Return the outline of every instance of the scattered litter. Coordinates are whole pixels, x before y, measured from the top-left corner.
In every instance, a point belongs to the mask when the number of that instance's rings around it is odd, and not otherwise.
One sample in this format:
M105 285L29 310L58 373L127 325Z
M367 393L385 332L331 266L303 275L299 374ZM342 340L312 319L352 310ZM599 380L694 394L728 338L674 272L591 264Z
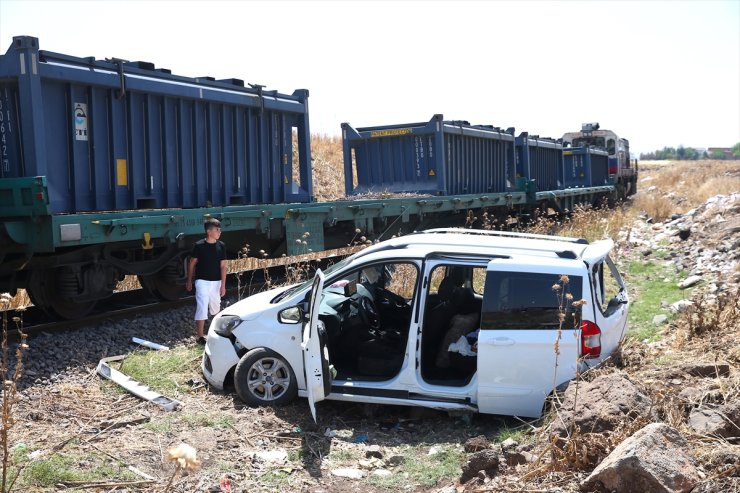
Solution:
M288 457L288 452L284 449L276 449L278 450L261 451L255 452L255 456L261 459L266 462L276 464L286 464Z
M370 470L375 469L381 467L385 465L383 461L378 458L374 457L369 459L360 459L358 462L361 468Z
M301 433L302 431L301 427L297 426L293 429L293 432L297 433Z
M171 399L149 389L149 387L134 380L119 371L114 369L109 366L108 362L124 360L126 356L115 356L101 359L97 368L97 373L104 377L113 381L136 396L149 401L161 407L166 411L173 411L183 404L175 399Z
M185 383L189 386L195 388L205 387L207 385L206 384L203 380L199 379L195 379L191 378L192 379L188 379Z
M379 445L375 444L370 446L366 448L365 452L365 456L366 458L370 458L374 457L379 459L383 457L383 455Z
M685 312L694 305L694 302L690 300L684 299L685 300L680 300L670 305L670 309L675 312L679 312L680 313Z
M360 432L362 433L357 433L352 440L353 443L363 443L367 442L369 437L367 433L364 433Z
M442 447L438 446L432 446L429 451L428 454L429 456L438 454L444 451L444 450Z
M146 340L134 337L132 339L133 342L151 349L162 351L169 351L170 347L166 346Z
M335 476L348 478L353 479L360 479L364 477L365 473L359 469L353 468L341 468L339 469L331 470L331 474Z
M158 479L138 469L133 466L129 465L127 469L135 474L136 474L145 479L152 481L156 481Z
M372 476L383 477L387 477L392 475L392 472L386 469L377 469L371 472Z
M39 449L40 450L36 450L28 454L27 457L31 460L36 458L42 455L44 452L43 450Z
M679 283L678 282L678 287L681 289L685 289L692 286L696 284L703 279L700 277L702 276L694 275L685 279Z
M330 429L332 428L327 427L325 431L324 436L328 438L333 438L337 436L337 431L335 430Z

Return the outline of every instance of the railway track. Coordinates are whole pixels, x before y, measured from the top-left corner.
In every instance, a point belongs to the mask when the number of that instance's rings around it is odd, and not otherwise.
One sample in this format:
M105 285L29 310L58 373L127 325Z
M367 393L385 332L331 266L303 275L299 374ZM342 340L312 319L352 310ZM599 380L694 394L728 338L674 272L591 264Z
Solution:
M167 301L156 299L144 289L132 289L115 293L110 297L100 301L90 314L82 318L71 320L54 320L43 311L32 305L19 310L11 309L1 312L1 317L7 320L8 336L9 341L18 341L21 330L30 338L43 333L51 333L93 326L100 323L133 318L137 315L159 313L189 305L195 307L194 295L187 295L177 300ZM287 283L286 265L276 265L267 268L241 272L242 284L238 283L237 276L230 274L227 278L227 291L226 298L237 300L272 287L276 287ZM319 259L312 261L309 272L314 272L316 268L324 268L332 262L339 260L343 256L333 256L329 258ZM16 317L20 322L15 322Z

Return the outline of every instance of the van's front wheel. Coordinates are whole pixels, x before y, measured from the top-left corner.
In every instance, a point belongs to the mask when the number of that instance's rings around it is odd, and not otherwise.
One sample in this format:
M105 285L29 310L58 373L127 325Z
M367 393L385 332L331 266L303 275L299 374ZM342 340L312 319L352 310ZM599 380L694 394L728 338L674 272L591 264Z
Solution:
M297 384L295 374L286 360L275 352L264 348L256 348L246 353L237 364L234 375L235 390L242 401L252 406L267 405L277 406L284 405L292 401L297 395Z

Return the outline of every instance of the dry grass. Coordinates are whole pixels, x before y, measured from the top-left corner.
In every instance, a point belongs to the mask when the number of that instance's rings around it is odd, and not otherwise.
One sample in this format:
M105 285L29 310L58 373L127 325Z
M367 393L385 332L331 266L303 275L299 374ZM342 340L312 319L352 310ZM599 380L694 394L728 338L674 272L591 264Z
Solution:
M577 205L571 214L562 219L541 216L526 227L526 232L541 234L553 234L571 237L584 238L591 242L596 240L610 238L616 242L619 231L626 227L634 218L633 210L623 206L611 209L605 206L593 207L589 205Z
M313 134L311 140L313 180L313 186L314 196L317 201L325 201L340 200L345 198L344 174L342 141L341 137Z
M635 206L657 221L664 220L673 213L683 213L704 203L708 198L720 194L725 195L740 191L740 161L698 160L700 161L644 161L640 163L640 179L638 185L638 193L635 198Z
M703 343L708 341L718 334L723 337L727 334L736 335L740 333L740 288L732 286L726 290L721 292L715 297L710 297L706 292L700 292L691 298L692 304L681 315L676 322L677 328L674 346L679 349L695 342ZM737 337L733 348L740 348L740 337ZM736 363L740 364L740 354L735 354ZM733 353L729 351L728 356L732 357Z
M635 198L634 207L643 212L655 222L660 222L670 217L677 210L676 205L672 200L658 192L641 193Z

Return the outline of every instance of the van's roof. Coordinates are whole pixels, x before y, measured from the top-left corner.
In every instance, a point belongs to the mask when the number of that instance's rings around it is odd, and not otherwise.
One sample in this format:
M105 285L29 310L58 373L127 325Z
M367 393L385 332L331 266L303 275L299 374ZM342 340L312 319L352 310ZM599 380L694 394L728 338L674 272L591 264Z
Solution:
M376 252L388 250L411 249L416 251L420 249L426 250L430 253L443 253L462 252L477 255L503 255L512 257L523 256L581 260L587 260L592 257L602 257L612 249L614 243L610 240L602 240L589 244L586 240L575 238L520 233L452 228L426 230L377 243L359 252L355 256L360 257Z

